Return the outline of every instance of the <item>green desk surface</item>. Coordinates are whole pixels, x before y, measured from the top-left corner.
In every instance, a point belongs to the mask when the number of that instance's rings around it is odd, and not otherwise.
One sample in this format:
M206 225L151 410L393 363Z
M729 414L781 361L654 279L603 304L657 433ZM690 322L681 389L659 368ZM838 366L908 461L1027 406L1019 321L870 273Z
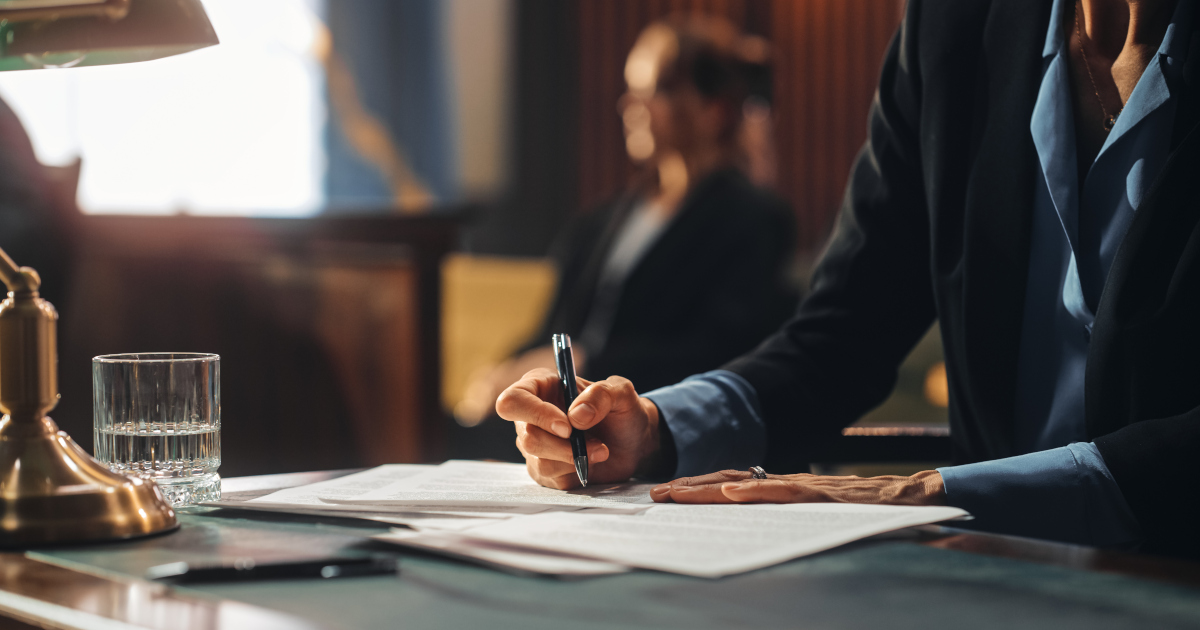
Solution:
M1013 628L1033 629L1200 628L1200 588L1131 576L1076 569L927 546L906 537L865 541L756 572L713 581L646 571L572 581L514 575L366 541L365 537L386 530L364 523L191 507L180 512L182 528L174 534L125 543L30 552L30 557L108 575L140 576L147 567L174 561L214 561L238 556L275 557L320 554L395 551L402 555L402 572L396 576L219 584L178 588L178 593L238 601L283 612L334 628L361 629L424 628L550 629L579 628L782 628L862 629Z

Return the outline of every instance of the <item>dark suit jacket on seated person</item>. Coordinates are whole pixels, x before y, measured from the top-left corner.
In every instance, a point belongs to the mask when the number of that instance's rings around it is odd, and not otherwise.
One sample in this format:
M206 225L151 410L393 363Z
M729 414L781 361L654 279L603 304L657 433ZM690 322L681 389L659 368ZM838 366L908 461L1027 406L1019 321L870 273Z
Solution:
M553 333L566 332L587 351L587 364L580 377L622 374L650 389L670 384L696 372L713 369L747 351L793 314L797 295L786 282L795 240L794 218L785 201L754 185L739 171L731 168L714 172L695 185L682 202L680 209L617 287L601 287L604 265L618 232L640 199L633 196L623 197L579 219L565 230L553 250L560 272L559 288L541 331L530 340L529 348L545 345Z
M909 0L904 21L887 55L869 121L869 139L854 166L834 239L816 272L812 293L791 321L754 351L719 370L637 397L628 381L615 377L585 390L570 411L571 422L614 444L596 443L596 477L649 472L679 477L762 464L772 473L802 472L825 440L887 397L902 359L935 319L941 327L947 360L955 466L913 476L864 479L778 476L756 483L744 471L680 480L651 490L656 501L713 502L833 500L914 504L945 502L970 509L981 528L1095 544L1141 543L1143 550L1200 556L1200 539L1194 535L1200 488L1194 478L1200 441L1200 153L1200 37L1193 36L1200 11L1192 0L1157 6L1173 10L1156 54L1150 54L1138 81L1094 161L1076 139L1094 140L1107 112L1071 76L1086 76L1068 45L1079 32L1071 0ZM564 437L570 430L550 404L555 377L535 372L505 392L497 407L515 426L532 476L557 488L572 484Z
M898 364L935 318L942 328L950 387L950 418L956 464L1016 456L1018 373L1028 280L1039 272L1030 268L1039 153L1030 129L1047 59L1043 56L1051 13L1049 0L982 2L910 0L903 24L887 57L869 123L870 137L853 170L836 235L815 276L813 291L795 318L754 352L727 367L753 385L767 429L765 467L774 472L794 472L821 442L883 400L894 384ZM1200 192L1196 177L1200 170L1200 37L1175 45L1186 60L1171 91L1178 98L1165 163L1136 208L1101 288L1090 331L1078 330L1087 340L1083 401L1086 436L1098 449L1137 522L1146 548L1182 555L1200 554L1194 517L1200 504L1200 486L1195 480L1200 444ZM954 488L947 482L948 501L954 505Z

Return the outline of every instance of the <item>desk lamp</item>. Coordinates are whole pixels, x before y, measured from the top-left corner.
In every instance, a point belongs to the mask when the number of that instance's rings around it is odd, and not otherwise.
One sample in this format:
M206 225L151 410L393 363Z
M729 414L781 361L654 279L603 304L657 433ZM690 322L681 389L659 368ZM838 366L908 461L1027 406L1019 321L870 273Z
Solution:
M115 474L93 459L46 415L58 403L56 328L58 316L52 304L39 297L40 278L34 269L18 266L0 249L0 279L9 291L0 305L0 411L4 414L0 421L0 548L127 539L177 529L176 515L154 482ZM73 67L133 62L169 56L219 43L199 0L0 0L0 70Z
M217 44L218 39L199 0L0 0L0 71L11 70L78 67L136 62L166 57Z

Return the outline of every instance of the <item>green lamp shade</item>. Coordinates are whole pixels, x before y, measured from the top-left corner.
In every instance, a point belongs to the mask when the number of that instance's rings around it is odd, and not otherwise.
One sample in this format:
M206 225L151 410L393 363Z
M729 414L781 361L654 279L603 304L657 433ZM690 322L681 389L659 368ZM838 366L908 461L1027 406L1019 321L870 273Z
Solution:
M128 11L124 16L116 19L105 16L96 16L20 21L3 21L3 12L6 2L0 0L0 71L121 64L162 58L217 44L219 40L199 0L130 0Z

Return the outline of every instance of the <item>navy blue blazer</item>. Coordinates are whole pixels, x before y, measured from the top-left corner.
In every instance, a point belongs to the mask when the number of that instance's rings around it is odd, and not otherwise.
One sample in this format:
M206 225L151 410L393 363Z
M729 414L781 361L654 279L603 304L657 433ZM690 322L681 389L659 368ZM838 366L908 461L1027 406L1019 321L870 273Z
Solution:
M1012 456L1017 363L1030 250L1031 215L1037 159L1029 125L1039 85L1050 0L909 0L904 20L889 49L869 118L869 138L854 165L833 239L815 274L812 292L792 320L754 352L728 365L756 387L768 427L768 467L789 470L890 393L900 362L935 319L944 339L950 391L950 417L956 464ZM1143 530L1147 549L1181 555L1200 555L1193 517L1200 508L1200 381L1200 166L1200 38L1192 38L1169 161L1140 206L1115 259L1098 306L1087 363L1085 392L1087 428Z

